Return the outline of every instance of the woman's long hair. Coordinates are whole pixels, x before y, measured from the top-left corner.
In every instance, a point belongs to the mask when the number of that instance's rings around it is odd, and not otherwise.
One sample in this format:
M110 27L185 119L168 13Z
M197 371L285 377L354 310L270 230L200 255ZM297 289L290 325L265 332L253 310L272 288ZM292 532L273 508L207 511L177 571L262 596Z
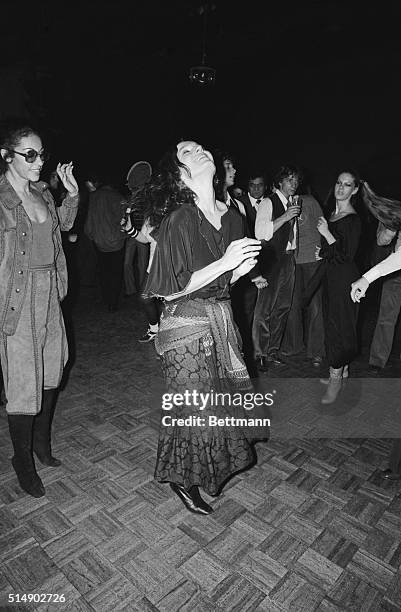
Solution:
M195 204L195 193L182 182L180 169L187 167L179 161L177 157L177 145L175 144L169 148L160 161L155 172L149 182L144 188L144 196L147 202L145 217L149 219L150 226L157 230L163 219L177 209L184 203L190 203Z
M361 193L363 201L371 214L387 228L393 231L401 231L401 202L397 200L383 197L376 195L366 181L361 181Z

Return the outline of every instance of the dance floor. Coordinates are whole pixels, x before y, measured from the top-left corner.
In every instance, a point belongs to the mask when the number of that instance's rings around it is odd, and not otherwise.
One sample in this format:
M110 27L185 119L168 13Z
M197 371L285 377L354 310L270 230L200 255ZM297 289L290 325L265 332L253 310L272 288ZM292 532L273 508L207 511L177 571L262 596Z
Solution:
M39 468L47 495L37 500L20 491L10 463L11 450L4 407L0 419L0 610L143 611L209 611L332 612L337 611L386 612L401 610L401 482L385 482L378 472L386 467L391 442L364 428L365 436L335 438L329 431L337 426L334 408L324 414L316 407L316 419L324 418L325 430L315 426L315 435L304 436L295 419L290 439L286 430L257 445L258 465L230 480L219 499L205 496L216 512L203 518L189 513L168 487L152 480L157 443L158 415L154 408L155 390L160 382L160 365L151 344L138 344L137 339L145 330L145 322L134 296L124 300L118 313L106 313L90 288L84 290L74 311L74 362L60 396L54 424L54 454L62 459L62 468ZM316 371L302 356L273 371L274 378L318 378ZM60 594L66 603L8 603L10 594ZM368 373L364 355L353 367L358 377ZM398 362L389 371L399 375Z

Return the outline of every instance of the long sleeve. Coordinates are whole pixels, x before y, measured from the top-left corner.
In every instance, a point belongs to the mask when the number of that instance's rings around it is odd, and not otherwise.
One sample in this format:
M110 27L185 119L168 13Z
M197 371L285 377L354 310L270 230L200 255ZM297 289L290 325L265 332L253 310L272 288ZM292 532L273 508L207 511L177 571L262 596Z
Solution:
M255 225L255 236L257 239L270 241L273 235L272 207L272 203L270 199L266 198L259 204L256 216Z
M370 283L376 280L380 277L385 276L391 273L401 269L401 248L394 253L393 253L381 262L372 268L362 276Z
M163 220L158 231L156 239L157 243L148 279L143 293L147 296L169 296L183 291L188 284L194 271L193 266L193 225L190 217L182 208L170 214Z
M59 217L60 223L60 227L61 231L67 231L71 229L74 223L78 210L79 198L79 194L72 196L67 194L63 200L61 206L56 209Z
M336 264L351 262L353 261L358 248L361 232L361 222L357 215L353 214L345 217L334 223L330 224L330 230L335 238L335 242L329 245L325 239L322 240L322 246L319 255L329 263Z

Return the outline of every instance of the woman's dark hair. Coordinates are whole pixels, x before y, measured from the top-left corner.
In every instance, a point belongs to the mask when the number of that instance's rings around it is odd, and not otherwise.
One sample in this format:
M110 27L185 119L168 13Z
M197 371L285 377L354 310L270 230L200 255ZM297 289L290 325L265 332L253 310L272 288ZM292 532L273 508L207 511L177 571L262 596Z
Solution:
M11 151L17 147L21 139L32 134L38 135L40 138L40 132L25 120L16 118L11 118L0 122L0 149L7 149L6 157L11 159L16 155ZM7 170L8 166L7 160L0 155L0 174L4 174Z
M185 167L189 173L189 169L177 159L177 143L169 147L169 148L160 161L148 184L144 186L144 196L147 201L147 206L145 212L145 218L149 219L151 227L158 228L163 219L175 210L179 208L183 203L190 203L195 204L195 193L182 182L180 169ZM181 138L178 142L182 142Z
M336 182L340 175L345 173L350 174L353 178L356 187L358 187L358 192L351 197L351 202L357 212L359 212L360 204L360 190L361 182L359 174L355 169L346 168L336 173ZM335 182L331 188L323 204L323 209L326 219L329 219L336 206L335 194Z
M233 157L230 153L217 149L213 151L213 156L216 169L213 181L215 191L216 199L225 202L226 198L227 191L226 180L226 169L223 162L230 161L235 167L235 162Z

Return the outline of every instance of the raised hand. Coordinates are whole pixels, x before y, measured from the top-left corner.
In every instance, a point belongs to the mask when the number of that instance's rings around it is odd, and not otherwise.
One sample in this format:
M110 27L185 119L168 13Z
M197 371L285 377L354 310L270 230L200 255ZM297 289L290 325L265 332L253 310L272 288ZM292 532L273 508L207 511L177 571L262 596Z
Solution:
M232 242L231 242L221 260L226 271L232 270L236 268L246 260L256 258L258 255L261 248L261 242L258 240L250 238L243 238Z
M288 221L294 218L299 216L301 212L301 207L302 206L293 204L290 206L288 206L287 210L284 214Z
M71 162L67 164L62 164L58 163L56 170L59 177L70 196L74 196L78 195L79 190L77 182L73 174L73 163Z

